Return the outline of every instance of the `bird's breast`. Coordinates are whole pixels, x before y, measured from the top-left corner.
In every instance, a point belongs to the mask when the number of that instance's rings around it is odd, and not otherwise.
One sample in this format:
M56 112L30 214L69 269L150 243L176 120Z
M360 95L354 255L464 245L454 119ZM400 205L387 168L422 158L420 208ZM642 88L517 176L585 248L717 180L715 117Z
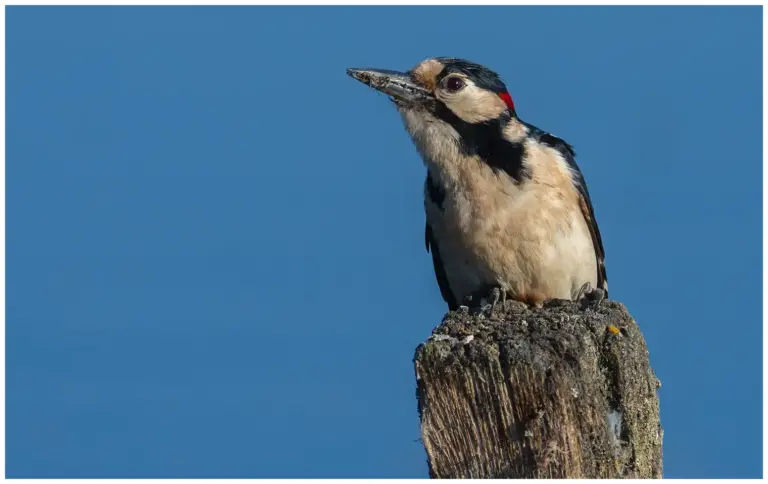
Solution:
M454 183L446 186L442 209L427 204L427 216L437 239L451 287L459 299L488 284L498 284L505 288L511 296L523 300L570 299L585 281L596 285L596 262L590 234L579 208L577 196L570 183L559 184L536 176L519 184L505 174L496 172L479 162L474 166L467 162L465 172L456 178Z

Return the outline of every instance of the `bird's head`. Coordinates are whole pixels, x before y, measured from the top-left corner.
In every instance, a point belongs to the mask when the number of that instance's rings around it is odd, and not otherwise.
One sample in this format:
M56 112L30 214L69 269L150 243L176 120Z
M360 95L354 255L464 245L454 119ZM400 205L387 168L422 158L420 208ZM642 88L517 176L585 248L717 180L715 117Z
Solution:
M352 68L347 70L349 75L371 87L388 95L403 114L407 113L411 116L435 118L449 122L451 119L472 125L487 123L503 117L515 117L515 111L513 101L499 75L487 68L463 59L438 57L424 60L408 72L363 68Z

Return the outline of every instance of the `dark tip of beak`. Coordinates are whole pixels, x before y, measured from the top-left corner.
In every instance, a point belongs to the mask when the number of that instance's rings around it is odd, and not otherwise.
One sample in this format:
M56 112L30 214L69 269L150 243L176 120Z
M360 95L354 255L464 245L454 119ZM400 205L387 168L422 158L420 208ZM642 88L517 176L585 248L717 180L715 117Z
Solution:
M347 74L351 77L369 86L371 85L371 76L367 69L347 68Z
M422 87L414 83L408 73L390 70L363 68L347 68L348 75L372 88L384 93L399 101L413 103L421 102L422 103L432 99L431 94Z
M388 83L391 79L403 75L400 72L376 69L364 68L347 68L347 74L357 80L371 87L378 88Z

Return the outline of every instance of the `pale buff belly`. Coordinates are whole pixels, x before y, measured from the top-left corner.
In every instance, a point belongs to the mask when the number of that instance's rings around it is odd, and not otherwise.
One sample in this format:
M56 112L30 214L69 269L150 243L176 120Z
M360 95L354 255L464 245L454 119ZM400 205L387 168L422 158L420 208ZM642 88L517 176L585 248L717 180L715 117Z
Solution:
M429 206L427 212L445 269L450 289L460 303L468 296L492 286L499 286L506 290L508 298L534 303L552 299L575 299L584 283L588 282L595 288L597 284L596 258L590 233L581 213L575 204L566 204L561 197L531 197L527 200L519 200L506 206L476 206L456 204L447 206L444 212Z

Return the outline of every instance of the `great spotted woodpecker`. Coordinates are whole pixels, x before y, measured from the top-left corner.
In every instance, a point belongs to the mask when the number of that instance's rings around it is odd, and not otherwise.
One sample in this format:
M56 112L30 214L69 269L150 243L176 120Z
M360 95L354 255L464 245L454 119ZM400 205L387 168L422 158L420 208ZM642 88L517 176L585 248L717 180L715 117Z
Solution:
M490 303L491 310L508 297L537 306L550 299L580 300L584 294L599 301L608 295L603 245L585 180L576 163L574 149L563 140L520 119L512 99L498 74L482 66L462 59L439 57L425 60L407 72L372 69L347 69L350 76L390 96L400 113L406 128L427 168L425 187L426 247L432 254L434 269L441 293L451 311L461 306Z

